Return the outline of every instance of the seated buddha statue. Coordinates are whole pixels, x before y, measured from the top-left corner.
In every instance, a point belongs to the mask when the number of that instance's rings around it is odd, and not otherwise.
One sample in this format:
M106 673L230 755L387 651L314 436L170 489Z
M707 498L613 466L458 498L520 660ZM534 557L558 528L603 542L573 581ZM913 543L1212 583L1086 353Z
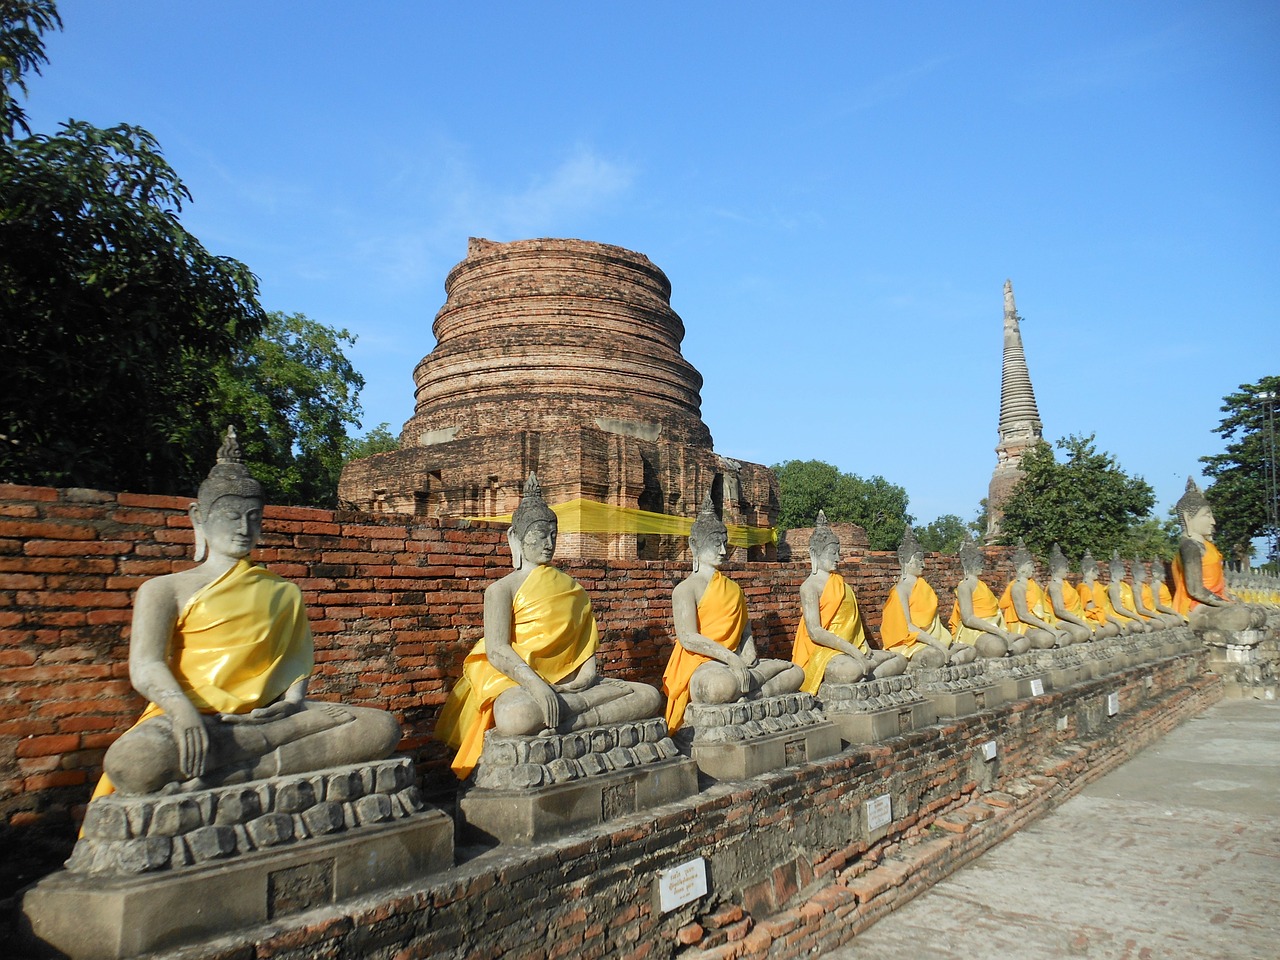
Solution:
M1216 522L1208 500L1192 478L1188 478L1185 492L1175 506L1183 531L1178 550L1173 563L1174 609L1185 617L1197 631L1209 630L1232 633L1262 626L1266 623L1266 613L1237 600L1226 590L1222 555L1211 539L1216 527Z
M461 677L446 700L435 734L457 752L451 766L459 780L468 777L481 757L485 733L491 729L504 736L530 736L546 731L563 733L657 716L662 704L659 693L650 685L599 676L597 658L599 635L589 598L579 583L552 565L558 533L558 519L544 500L536 475L530 472L507 534L514 570L488 586L484 593L484 635L465 657Z
M1066 645L1072 642L1071 635L1057 625L1043 590L1034 579L1035 560L1020 539L1012 558L1015 569L1015 576L1006 587L1000 599L1000 606L1008 630L1026 637L1035 649L1044 649Z
M805 678L800 691L815 694L822 682L851 683L867 677L881 678L898 675L905 671L908 662L901 655L869 647L854 591L836 571L840 558L840 542L831 529L824 512L820 510L809 545L812 572L800 587L801 616L793 646L792 662L804 670Z
M996 596L990 588L980 577L985 568L985 555L981 548L971 540L966 539L960 548L959 555L964 576L955 588L956 596L949 622L954 644L966 644L974 647L979 657L994 658L1025 653L1030 647L1030 641L1026 637L1008 630Z
M1133 581L1133 588L1135 609L1150 625L1157 629L1164 627L1180 625L1184 621L1174 612L1167 613L1158 609L1156 601L1157 593L1148 579L1146 567L1140 558L1134 557L1130 563L1131 577ZM1159 560L1153 562L1152 569L1156 569Z
M1108 599L1106 587L1098 583L1099 568L1090 551L1086 550L1081 560L1081 580L1076 589L1081 601L1086 617L1092 627L1094 638L1099 639L1119 636L1124 628L1123 622L1112 613Z
M1059 627L1069 633L1074 642L1083 642L1093 638L1093 624L1087 619L1078 589L1065 579L1068 571L1068 562L1059 545L1055 542L1051 548L1049 562L1050 576L1047 587L1049 605Z
M1151 560L1151 571L1148 586L1151 594L1152 602L1148 605L1155 611L1166 616L1167 621L1172 625L1184 624L1186 620L1174 607L1173 597L1165 581L1165 561L1157 557ZM1171 621L1167 618L1176 618Z
M912 527L908 524L898 551L901 575L891 590L882 613L881 636L883 649L903 655L913 668L932 668L969 662L977 657L978 651L973 645L953 642L953 638L940 619L937 594L924 578L924 551L915 536Z
M383 759L393 751L401 736L398 722L386 711L307 699L307 683L313 669L313 642L300 588L248 559L262 532L264 492L243 463L234 430L229 428L216 462L188 510L196 535L196 567L144 581L136 595L129 646L129 675L134 688L150 702L136 724L108 749L94 799L115 792L128 795L149 794L175 782L182 789L198 789Z
M1147 632L1151 627L1135 608L1134 593L1131 585L1125 579L1127 571L1125 562L1116 550L1113 555L1109 568L1109 584L1107 588L1107 594L1113 614L1128 624L1130 633Z
M805 670L790 661L758 658L742 589L719 571L729 554L727 529L717 515L709 493L702 504L689 536L693 571L672 590L672 611L676 641L663 675L663 691L667 699L665 716L670 734L681 728L688 703L725 704L749 698L776 696L799 691L805 680Z

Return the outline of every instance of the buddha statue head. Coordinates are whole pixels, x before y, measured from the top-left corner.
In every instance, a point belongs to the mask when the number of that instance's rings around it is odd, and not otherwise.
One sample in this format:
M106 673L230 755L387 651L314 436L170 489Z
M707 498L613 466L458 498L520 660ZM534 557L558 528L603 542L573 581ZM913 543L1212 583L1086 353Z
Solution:
M729 552L727 528L718 515L710 491L704 497L697 516L691 527L689 538L690 549L693 560L693 572L697 572L705 566L716 570L727 559Z
M1185 492L1177 502L1175 508L1185 536L1201 541L1211 539L1216 525L1212 510L1208 500L1193 478L1188 477Z
M1069 570L1069 562L1056 541L1051 548L1048 563L1051 579L1059 580L1064 578Z
M809 549L812 572L833 572L838 565L840 557L840 541L828 523L824 510L819 509L814 530L809 542Z
M924 568L924 549L918 541L911 525L907 524L897 552L899 563L903 574L910 574L916 576L922 575Z
M967 536L959 547L959 556L964 576L979 576L985 568L985 555L981 547Z
M264 493L262 486L251 474L243 462L234 427L228 426L214 465L199 487L196 502L191 504L188 511L195 531L195 561L203 561L212 546L214 552L239 557L248 556L261 534Z
M511 548L514 566L519 569L525 561L534 566L549 564L554 554L558 532L558 518L544 500L535 472L531 472L524 485L522 498L512 515L512 523L508 533L508 542Z
M1131 578L1136 585L1140 585L1146 581L1146 571L1144 563L1140 558L1135 556L1130 560L1130 566Z
M1109 578L1111 583L1118 583L1124 580L1127 574L1126 564L1124 560L1117 549L1113 553L1109 566Z
M1023 539L1020 537L1011 559L1014 566L1016 579L1028 579L1033 577L1035 572L1035 559L1028 549Z
M1099 569L1097 563L1090 550L1086 549L1081 561L1081 571L1082 579L1088 582L1093 582L1097 580Z

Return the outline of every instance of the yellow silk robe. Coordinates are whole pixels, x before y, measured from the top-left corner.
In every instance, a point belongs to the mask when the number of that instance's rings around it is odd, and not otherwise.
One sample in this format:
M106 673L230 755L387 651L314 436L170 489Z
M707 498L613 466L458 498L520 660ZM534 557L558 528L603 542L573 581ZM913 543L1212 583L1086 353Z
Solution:
M594 655L598 646L598 632L587 593L572 577L549 565L539 565L529 575L513 597L511 649L550 685L564 680ZM494 726L493 704L498 695L518 684L488 661L483 637L464 659L463 674L448 697L436 727L437 736L457 751L451 766L459 780L468 777L481 756L485 733Z
M732 580L715 571L697 607L698 633L731 651L737 650L748 621L746 606L741 588ZM712 659L689 651L677 640L663 675L663 691L667 699L665 717L669 732L673 733L680 728L689 700L689 682L695 670Z
M1061 584L1064 605L1067 612L1082 620L1088 620L1079 589L1064 579Z
M989 586L979 579L972 592L972 604L974 616L1004 629L1005 621L997 599ZM966 626L963 622L958 598L953 605L948 625L955 642L973 645L981 636L988 635L983 631Z
M1138 616L1126 618L1129 619L1136 619L1141 622L1145 622L1151 618L1142 615L1137 609L1133 589L1131 585L1126 581L1120 581L1120 589L1122 602L1126 608L1134 612Z
M891 590L882 615L881 636L883 649L901 654L910 659L918 649L927 645L918 639L918 634L910 629L905 617L896 584ZM917 577L908 600L908 605L912 623L924 626L924 631L945 646L950 646L952 638L938 615L938 600L935 590L921 577Z
M820 622L825 629L852 644L862 653L867 654L869 650L857 602L853 591L839 574L833 572L829 576L819 601ZM793 646L793 662L805 670L805 679L800 691L815 694L823 679L826 667L834 657L839 656L841 651L815 643L811 638L802 614Z
M168 664L183 692L200 712L242 714L275 701L294 683L311 675L314 664L313 640L300 589L296 585L242 558L234 567L192 595L179 614L174 626ZM105 774L94 791L93 799L115 791ZM148 704L137 724L163 713L156 704Z
M1091 622L1100 625L1107 623L1106 614L1106 608L1098 598L1105 593L1105 588L1099 586L1096 590L1087 583L1082 581L1076 589L1084 612L1084 617ZM1092 600L1093 608L1088 605Z
M1220 597L1226 598L1226 588L1222 557L1221 553L1211 541L1206 540L1201 560L1201 569L1203 584L1208 591ZM1174 598L1173 608L1185 618L1201 603L1192 598L1187 589L1185 571L1180 551L1173 560Z
M1047 599L1042 589L1035 580L1028 577L1026 591L1026 604L1028 612L1048 624L1056 623L1056 619L1048 608ZM1012 591L1015 581L1011 581L1006 587L999 602L1000 608L1004 616L1006 627L1009 631L1023 636L1032 626L1020 620L1012 599Z

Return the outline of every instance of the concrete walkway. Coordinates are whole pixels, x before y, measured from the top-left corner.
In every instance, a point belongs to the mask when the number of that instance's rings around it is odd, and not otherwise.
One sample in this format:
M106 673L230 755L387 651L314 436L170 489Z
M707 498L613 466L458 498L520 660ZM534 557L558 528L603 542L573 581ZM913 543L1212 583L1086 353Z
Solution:
M1229 699L1191 720L1079 794L842 947L823 956L828 960L915 960L927 957L990 958L997 960L1053 960L1076 957L1092 960L1198 960L1212 958L1272 960L1280 956L1280 702Z

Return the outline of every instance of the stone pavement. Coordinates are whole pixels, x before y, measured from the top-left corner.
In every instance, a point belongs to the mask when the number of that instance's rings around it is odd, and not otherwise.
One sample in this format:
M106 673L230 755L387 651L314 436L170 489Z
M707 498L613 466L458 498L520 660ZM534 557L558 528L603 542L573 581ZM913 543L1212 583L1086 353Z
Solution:
M838 949L824 954L825 960L914 960L921 957L998 958L1002 960L1053 960L1076 957L1092 960L1209 960L1213 958L1272 960L1280 956L1280 702L1226 699L1177 729L1040 820L1026 828Z

